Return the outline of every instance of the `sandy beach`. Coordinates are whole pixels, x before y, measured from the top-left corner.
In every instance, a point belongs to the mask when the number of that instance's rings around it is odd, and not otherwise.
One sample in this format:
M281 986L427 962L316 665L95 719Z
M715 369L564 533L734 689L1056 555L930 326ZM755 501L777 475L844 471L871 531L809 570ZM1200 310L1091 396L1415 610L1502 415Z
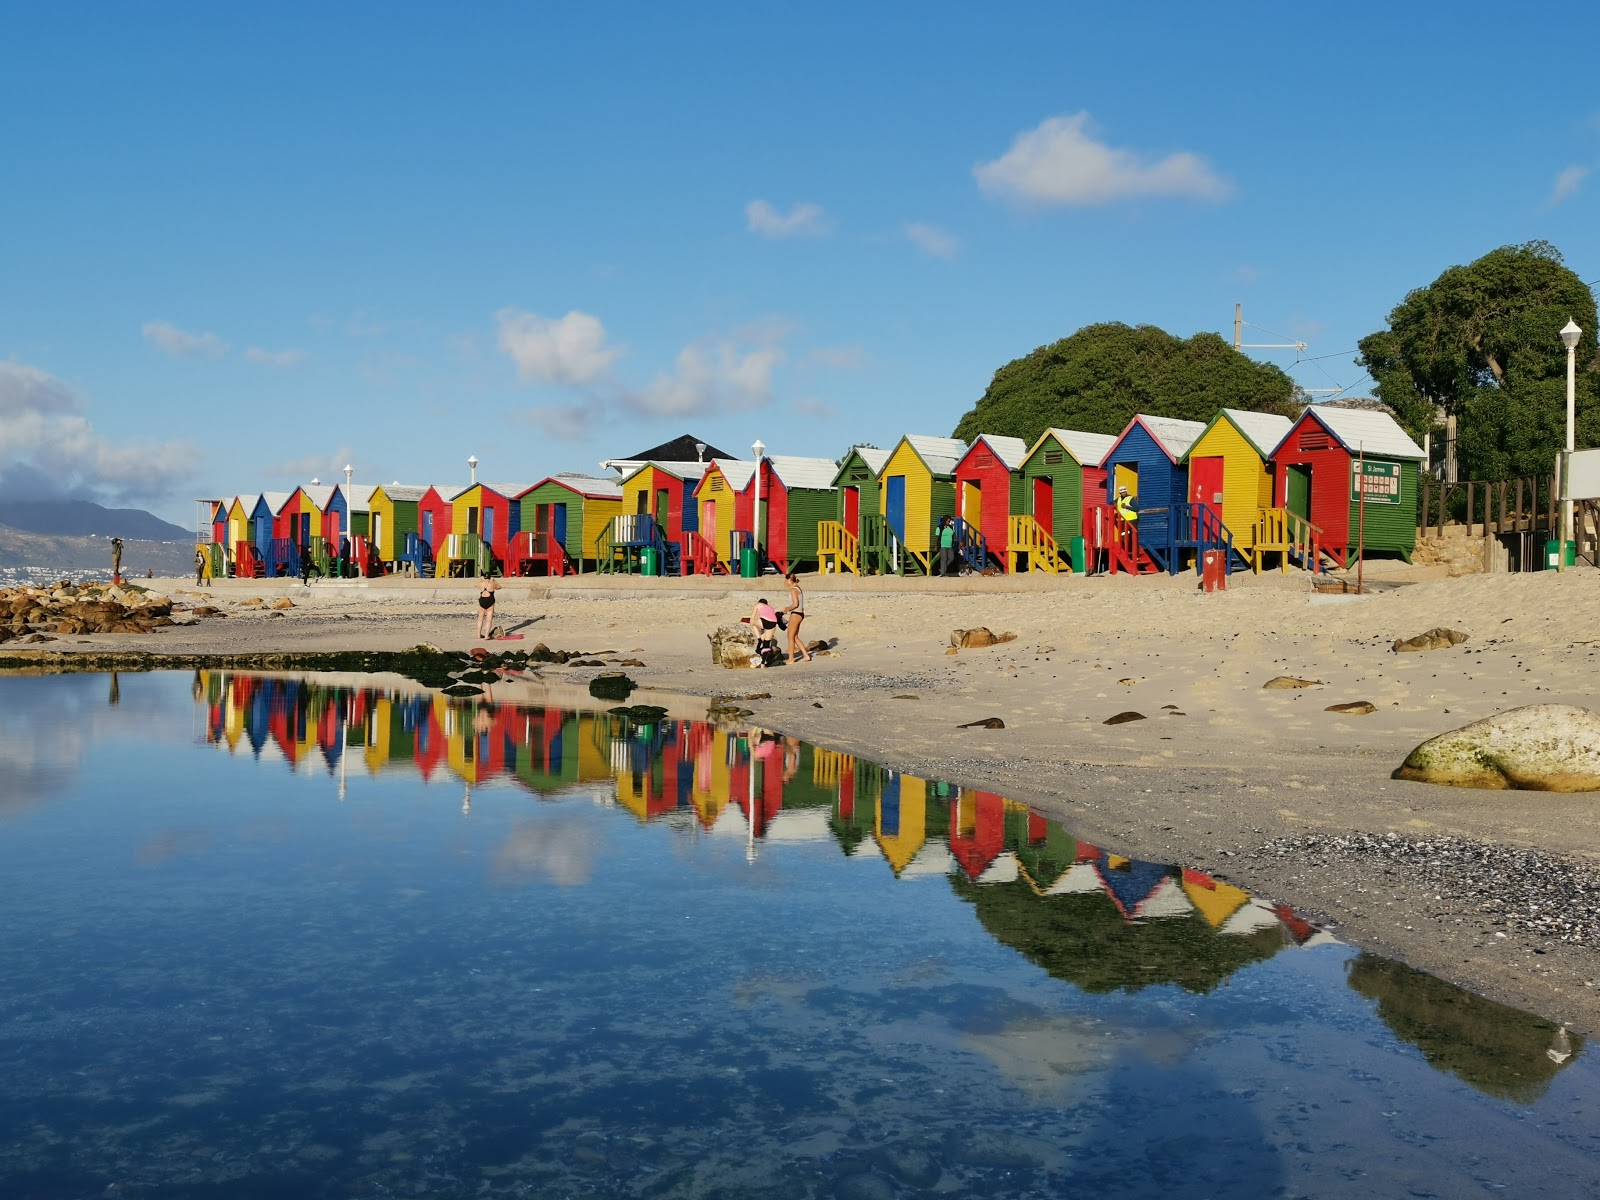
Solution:
M1294 907L1346 939L1588 1033L1600 1032L1600 928L1594 921L1600 886L1600 796L1464 790L1390 780L1390 773L1419 741L1505 709L1542 701L1595 707L1600 626L1600 577L1593 572L1437 578L1441 572L1390 566L1363 597L1316 596L1303 575L1235 576L1226 593L1202 594L1193 576L931 580L807 578L807 636L837 643L831 654L792 668L729 671L711 663L707 634L747 613L757 596L781 597L780 580L581 578L504 582L499 621L534 643L645 662L628 670L650 699L686 716L704 715L699 697L769 694L746 703L759 724L925 776L989 788L1058 816L1080 837L1139 858L1189 863ZM425 641L451 651L476 646L473 581L231 581L197 591L189 580L139 580L187 605L212 604L228 614L140 636L100 635L3 648L7 657L112 650L191 654L400 649ZM1397 655L1390 644L1438 625L1469 635L1453 648ZM951 630L979 626L1017 636L1000 646L949 653ZM544 676L562 684L584 683L598 668L547 667ZM1449 838L1541 854L1483 857ZM1316 686L1278 691L1261 685L1280 674L1318 681ZM1345 701L1369 701L1377 711L1358 717L1325 711ZM284 595L296 606L277 615L257 599ZM957 725L999 716L1005 729L957 729ZM1105 725L1124 711L1147 719Z

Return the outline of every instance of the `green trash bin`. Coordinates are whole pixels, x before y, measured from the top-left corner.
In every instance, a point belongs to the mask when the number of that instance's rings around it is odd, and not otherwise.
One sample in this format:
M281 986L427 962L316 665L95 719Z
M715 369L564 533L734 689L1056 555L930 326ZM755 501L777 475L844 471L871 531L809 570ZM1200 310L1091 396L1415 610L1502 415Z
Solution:
M756 578L758 574L758 559L756 550L752 547L747 547L740 550L739 573L742 578Z
M1084 574L1087 570L1087 542L1085 537L1079 535L1068 540L1068 552L1072 571Z
M1569 540L1564 543L1565 548L1564 561L1558 562L1558 541L1552 539L1546 543L1546 569L1556 569L1560 566L1571 567L1575 566L1576 560L1575 541Z
M657 576L661 575L660 552L656 547L645 547L641 554L641 573L645 576Z

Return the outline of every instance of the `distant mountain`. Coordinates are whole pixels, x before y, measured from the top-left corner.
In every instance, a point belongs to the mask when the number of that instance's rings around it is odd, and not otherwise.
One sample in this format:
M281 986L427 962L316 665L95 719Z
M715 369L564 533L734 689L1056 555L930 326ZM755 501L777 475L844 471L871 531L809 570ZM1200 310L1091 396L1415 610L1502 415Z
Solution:
M83 500L21 501L0 500L0 524L20 531L49 536L81 537L92 536L171 542L193 542L194 532L167 522L144 510L136 509L112 509Z
M30 569L44 569L62 576L80 577L87 573L96 577L109 578L112 564L112 550L108 538L93 536L76 537L43 535L0 525L0 575L11 575ZM122 564L126 577L137 578L152 570L159 576L183 576L193 572L193 544L166 540L154 541L125 537ZM158 521L167 528L177 528Z

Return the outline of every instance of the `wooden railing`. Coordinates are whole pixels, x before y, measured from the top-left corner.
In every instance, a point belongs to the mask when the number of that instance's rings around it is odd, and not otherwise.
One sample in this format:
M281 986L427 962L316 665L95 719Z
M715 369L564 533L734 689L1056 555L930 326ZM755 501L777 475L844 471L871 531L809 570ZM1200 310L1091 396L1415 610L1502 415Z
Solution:
M1062 557L1058 543L1033 516L1011 516L1008 523L1007 569L1011 573L1016 573L1020 555L1027 555L1028 572L1047 572L1060 573L1070 569Z
M863 573L889 574L895 572L899 546L898 539L884 516L880 515L861 516L860 553Z
M730 574L729 567L718 556L713 542L696 531L692 531L687 534L689 557L696 575Z
M1281 570L1287 572L1292 558L1298 558L1303 569L1315 572L1322 572L1321 528L1284 508L1267 508L1254 526L1251 553L1252 570L1258 574L1262 572L1264 552L1278 552L1281 556Z
M830 571L837 573L847 570L859 577L862 573L861 550L860 539L852 533L839 521L825 520L818 522L817 528L819 567L824 573Z
M1418 534L1442 536L1447 525L1463 524L1469 527L1482 524L1485 534L1520 533L1558 529L1560 522L1559 488L1554 475L1539 475L1494 481L1467 481L1449 485L1424 475L1419 481Z
M1138 574L1156 573L1161 567L1141 545L1140 532L1134 523L1123 519L1112 504L1086 505L1084 512L1084 533L1091 560L1103 556L1111 575L1123 570Z

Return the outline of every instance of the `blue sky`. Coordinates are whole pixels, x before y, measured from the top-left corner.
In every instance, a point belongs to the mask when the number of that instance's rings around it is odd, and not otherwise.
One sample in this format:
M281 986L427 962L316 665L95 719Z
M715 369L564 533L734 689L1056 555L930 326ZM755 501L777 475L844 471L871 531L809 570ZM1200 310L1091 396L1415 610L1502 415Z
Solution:
M1518 10L1484 4L1292 6L1108 5L38 5L0 2L0 397L0 491L67 490L140 505L188 525L191 497L285 487L354 464L357 482L457 482L475 453L483 479L534 481L690 431L727 450L838 456L853 441L887 445L904 432L947 434L1005 361L1101 319L1231 335L1232 310L1327 359L1291 371L1302 386L1366 389L1352 351L1408 290L1501 244L1549 238L1584 279L1600 278L1600 100L1586 80L1600 9ZM1288 368L1294 353L1255 352Z

